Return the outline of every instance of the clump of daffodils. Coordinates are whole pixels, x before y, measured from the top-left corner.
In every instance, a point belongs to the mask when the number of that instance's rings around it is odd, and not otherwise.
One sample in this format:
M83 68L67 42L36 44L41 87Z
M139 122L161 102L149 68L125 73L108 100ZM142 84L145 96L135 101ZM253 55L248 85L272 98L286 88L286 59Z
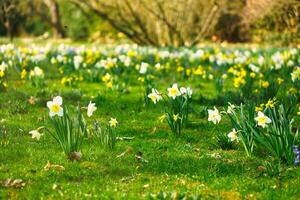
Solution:
M44 82L44 72L40 67L36 66L35 65L34 69L29 72L29 78L31 81L33 86L38 87L39 87L43 86Z
M188 121L189 105L191 101L193 91L189 87L185 88L185 87L178 88L178 86L175 82L171 87L167 88L167 93L161 93L157 90L153 88L152 88L151 92L146 96L155 104L156 104L160 101L164 101L165 108L165 113L161 116L159 120L162 122L162 121L166 120L173 133L177 136L181 135L182 130Z
M83 138L87 135L88 131L87 126L79 105L78 104L76 116L71 116L68 111L67 107L65 105L61 96L55 96L52 101L47 101L47 106L49 110L49 120L53 129L47 128L46 129L54 138L60 145L65 154L67 155L70 160L79 160L81 157L81 145L83 141ZM90 102L87 108L87 116L91 117L96 110L95 103ZM37 131L33 131L29 133L31 133L33 137L39 139L40 136Z

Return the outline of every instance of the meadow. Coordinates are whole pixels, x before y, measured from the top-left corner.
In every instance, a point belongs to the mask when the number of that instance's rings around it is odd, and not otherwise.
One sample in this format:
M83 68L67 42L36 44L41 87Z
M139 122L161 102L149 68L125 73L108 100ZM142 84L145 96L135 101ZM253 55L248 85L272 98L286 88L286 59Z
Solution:
M299 185L300 181L299 161L300 157L300 139L298 135L300 110L299 104L300 90L300 50L295 48L266 48L245 46L214 46L171 48L145 47L134 45L107 46L51 44L38 44L16 45L9 44L0 46L0 199L299 199L300 193Z

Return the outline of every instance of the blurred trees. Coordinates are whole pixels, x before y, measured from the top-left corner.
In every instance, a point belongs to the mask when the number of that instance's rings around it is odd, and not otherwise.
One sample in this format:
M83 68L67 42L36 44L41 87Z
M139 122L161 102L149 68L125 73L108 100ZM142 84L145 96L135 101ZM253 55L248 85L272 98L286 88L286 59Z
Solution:
M19 10L18 12L19 4L19 0L1 0L0 3L0 20L6 30L6 33L8 37L12 40L14 35L14 31L16 27L16 20L18 17Z
M194 45L202 41L211 39L220 41L239 42L263 41L270 35L275 38L283 38L288 42L299 42L299 36L300 32L299 28L300 20L299 16L300 8L299 6L300 2L296 0L67 0L0 0L0 35L6 33L10 35L14 33L21 34L39 35L46 31L50 31L54 37L70 37L74 39L82 39L102 37L109 35L117 38L118 32L123 34L129 39L138 44L147 45L171 46ZM11 9L7 9L8 5L12 5Z
M191 0L116 0L112 1L92 0L80 1L82 0L72 0L72 2L86 12L93 12L101 18L109 23L112 27L126 35L130 39L139 44L154 45L170 45L174 46L191 45L195 44L208 35L216 23L222 9L224 1L206 0L207 1Z
M56 0L25 0L26 4L24 4L25 8L28 8L27 12L29 13L27 14L34 13L42 20L42 21L46 23L52 28L54 37L57 38L61 38L65 37L65 32L62 26L61 21L60 7Z

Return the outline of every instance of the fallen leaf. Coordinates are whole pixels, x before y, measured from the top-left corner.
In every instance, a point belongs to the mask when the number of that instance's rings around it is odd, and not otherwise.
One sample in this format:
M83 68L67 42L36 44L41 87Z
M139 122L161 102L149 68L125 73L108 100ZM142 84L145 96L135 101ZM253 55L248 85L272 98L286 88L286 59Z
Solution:
M122 152L121 154L116 157L118 158L123 157L128 154L133 152L133 151L132 147L128 147L126 151Z
M45 165L43 169L45 170L43 171L50 171L48 170L53 169L57 171L64 171L65 169L63 166L55 164L52 164L48 161L46 165Z
M22 179L7 179L3 181L2 185L5 187L20 188L24 187L26 184Z
M29 104L34 105L36 102L36 98L32 96L30 96L29 101L28 99Z

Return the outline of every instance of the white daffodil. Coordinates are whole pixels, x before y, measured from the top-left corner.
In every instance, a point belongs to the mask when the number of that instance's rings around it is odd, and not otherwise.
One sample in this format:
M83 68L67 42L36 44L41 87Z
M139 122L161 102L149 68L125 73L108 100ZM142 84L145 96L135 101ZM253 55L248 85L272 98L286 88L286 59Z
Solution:
M209 113L208 120L209 121L211 121L215 124L219 123L221 119L221 116L217 108L215 107L214 106L214 110L208 109L208 115Z
M262 126L264 129L267 125L267 124L271 123L271 119L266 116L263 112L259 111L257 117L256 116L255 121L257 121L258 126Z
M141 73L139 74L146 74L147 70L149 66L149 64L144 62L142 62L140 68L139 72Z
M95 103L93 103L90 101L88 106L87 109L87 116L90 117L92 116L93 112L97 110L97 106L96 108Z
M180 89L180 93L185 97L191 98L193 92L190 87L184 88L186 87L181 87Z
M63 116L62 99L62 97L58 96L57 96L53 98L53 101L48 101L47 103L47 107L48 107L50 111L49 115L51 116L49 117L52 117L56 115L61 116Z
M152 89L152 91L149 95L148 93L148 98L150 98L153 102L155 104L162 99L162 97L156 89Z
M238 132L233 128L231 132L229 132L227 136L228 136L228 138L232 141L238 140Z
M181 94L176 83L172 85L172 87L167 89L168 91L168 96L172 97L174 99L178 96L182 95Z
M116 118L111 118L109 122L109 125L112 127L116 127L117 123L118 125L118 120L117 122Z
M28 133L31 134L33 139L41 140L40 139L40 138L42 135L39 131L39 129L35 130L33 130Z
M30 72L29 76L32 77L44 77L44 73L42 69L37 66L35 67L34 68L34 69L30 71Z
M231 104L230 102L228 103L229 105L226 112L229 114L233 114L235 111L234 110L236 106L233 104Z

